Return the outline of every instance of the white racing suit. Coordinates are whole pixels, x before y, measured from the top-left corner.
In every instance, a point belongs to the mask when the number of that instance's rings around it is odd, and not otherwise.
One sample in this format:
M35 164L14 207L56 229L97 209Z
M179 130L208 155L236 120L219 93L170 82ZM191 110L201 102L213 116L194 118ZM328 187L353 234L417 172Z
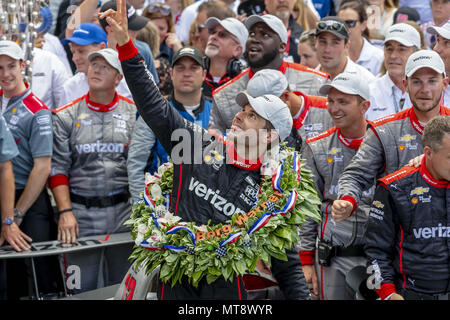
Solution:
M331 208L333 201L337 199L338 187L338 179L346 166L357 152L362 139L350 141L344 138L338 128L333 127L307 140L303 155L306 159L308 168L313 172L315 186L322 201L321 212L323 221L319 224L308 218L300 233L300 257L303 265L314 265L318 279L320 300L348 300L355 299L355 292L347 286L345 278L349 271L357 266L366 266L366 260L362 246L362 239L365 229L370 203L373 196L374 187L370 186L364 191L361 204L355 212L348 218L337 223L333 220L331 214ZM318 247L319 241L324 241L336 251L329 256L329 266L319 264Z
M73 212L79 227L80 237L125 232L130 230L122 224L129 218L131 211L128 190L127 170L126 166L129 142L136 119L136 109L134 103L116 93L114 100L108 105L99 105L89 101L88 94L54 111L54 151L50 184L51 189L64 184L69 186ZM127 259L131 253L132 245L125 245L65 255L64 261L67 277L73 272L80 271L80 285L76 283L72 287L74 294L121 282L130 265Z

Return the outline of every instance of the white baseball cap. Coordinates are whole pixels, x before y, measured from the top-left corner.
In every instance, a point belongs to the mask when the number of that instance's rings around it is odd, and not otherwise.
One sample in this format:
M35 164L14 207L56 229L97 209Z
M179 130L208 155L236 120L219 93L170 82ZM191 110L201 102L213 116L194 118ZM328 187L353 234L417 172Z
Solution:
M443 61L439 54L433 50L419 50L411 55L408 59L406 63L405 70L406 77L410 77L418 70L422 68L428 68L432 69L438 73L445 75L445 66Z
M427 28L427 32L431 34L438 34L444 38L446 39L450 39L450 20L449 20L441 27L435 26L431 26Z
M289 136L292 130L293 122L289 107L279 98L273 95L268 94L254 98L244 92L240 92L236 97L236 101L242 108L248 104L253 108L258 115L270 122L278 133L281 141L282 141Z
M121 74L123 74L123 73L120 61L118 55L118 53L114 50L110 48L106 48L95 52L90 53L87 60L91 61L96 57L100 56L104 58L107 62Z
M370 99L370 92L368 82L363 76L359 70L354 71L347 71L342 73L338 75L329 83L325 84L320 87L319 92L324 95L328 95L331 88L334 88L341 92L352 95L360 95L363 99L368 100Z
M241 45L245 52L246 43L248 36L248 31L244 24L235 18L230 17L225 19L221 20L215 17L212 17L207 19L206 23L206 27L210 30L214 28L218 25L220 25L227 31L236 37Z
M288 88L288 82L284 74L278 70L268 69L264 69L255 73L249 81L247 85L247 92L250 96L254 97L258 97L266 94L270 94L275 96L280 97L284 91Z
M24 53L23 51L18 44L12 41L7 40L3 40L1 41L0 42L0 55L6 55L16 60L24 60Z
M259 22L263 22L279 36L282 42L282 43L287 44L288 40L288 35L287 30L285 26L281 20L277 17L273 15L267 14L261 16L259 15L252 15L245 20L244 23L248 30L250 30L253 25Z
M384 44L391 40L396 41L407 47L416 46L417 48L421 48L421 40L419 32L412 26L405 23L398 23L393 25L388 29L385 37Z

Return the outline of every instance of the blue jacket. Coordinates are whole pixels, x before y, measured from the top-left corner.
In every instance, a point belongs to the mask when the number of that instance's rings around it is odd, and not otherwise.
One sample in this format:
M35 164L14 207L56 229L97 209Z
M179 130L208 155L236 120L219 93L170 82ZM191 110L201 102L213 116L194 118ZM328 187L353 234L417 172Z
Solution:
M176 109L184 118L201 126L206 129L208 128L211 106L212 108L212 101L202 96L202 99L199 108L193 111L196 116L195 120L185 109L183 105L177 101L172 95L169 99L170 105ZM153 174L157 171L159 166L164 163L169 161L169 156L165 150L162 146L159 140L156 140L155 146L153 148L151 152L151 162L148 167L147 172Z

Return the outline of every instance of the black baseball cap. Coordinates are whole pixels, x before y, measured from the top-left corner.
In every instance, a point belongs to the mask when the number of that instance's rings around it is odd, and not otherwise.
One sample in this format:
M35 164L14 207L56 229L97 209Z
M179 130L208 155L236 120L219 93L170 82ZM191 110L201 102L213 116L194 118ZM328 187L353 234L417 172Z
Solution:
M349 37L349 31L347 26L344 20L338 17L334 16L329 16L322 18L317 24L316 29L316 33L314 34L318 35L323 32L328 32L333 34L337 36L338 38L343 39L348 39Z
M134 7L127 2L126 5L128 21L128 29L136 31L140 30L145 27L145 25L151 20L143 16L138 15ZM104 12L110 9L117 11L117 6L115 0L110 1L106 2L101 6L100 12ZM100 24L105 31L107 24L106 19L100 19Z
M197 48L190 46L185 46L177 51L174 55L172 59L172 63L171 66L173 67L178 60L184 57L189 57L194 60L204 69L203 58L202 54L201 53Z
M409 7L400 7L395 13L393 18L394 24L402 22L409 20L411 21L418 22L420 19L420 15L416 9Z

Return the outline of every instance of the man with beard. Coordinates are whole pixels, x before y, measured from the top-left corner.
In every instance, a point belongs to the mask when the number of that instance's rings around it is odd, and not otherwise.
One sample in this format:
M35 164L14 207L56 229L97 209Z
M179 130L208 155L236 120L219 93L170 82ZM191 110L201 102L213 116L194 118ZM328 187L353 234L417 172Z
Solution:
M248 31L242 22L234 18L228 18L221 20L212 16L206 22L206 26L210 35L205 51L206 56L204 61L207 72L203 85L203 94L211 99L213 90L226 83L239 74L242 70L242 65L239 58L245 49L245 44L248 37Z
M292 15L294 7L297 1L295 0L265 0L266 13L274 15L281 19L288 31L288 42L284 54L286 61L292 61L290 62L300 63L300 57L298 53L298 42L300 37L304 30L304 28L298 24Z
M283 57L288 40L288 33L286 28L281 20L273 15L268 14L263 16L253 15L246 19L244 23L249 31L249 35L246 45L246 49L244 56L247 61L250 68L246 69L242 73L226 84L220 87L213 92L213 107L211 113L210 128L217 129L223 132L231 126L232 119L242 108L235 102L235 98L238 93L246 89L248 82L257 71L264 69L273 69L281 71L287 77L290 90L300 91L305 94L310 95L319 95L319 88L328 78L328 74L324 72L314 70L299 64L283 61Z
M450 115L450 109L440 104L443 93L448 86L449 81L445 73L445 67L443 61L435 51L427 50L421 50L412 54L408 59L405 69L406 80L403 80L413 106L396 114L375 120L369 127L365 135L362 145L339 179L338 199L332 204L332 218L337 222L347 219L356 210L362 195L362 191L374 183L374 179L390 174L404 166L412 159L422 154L423 150L421 139L425 124L433 117L439 115Z

